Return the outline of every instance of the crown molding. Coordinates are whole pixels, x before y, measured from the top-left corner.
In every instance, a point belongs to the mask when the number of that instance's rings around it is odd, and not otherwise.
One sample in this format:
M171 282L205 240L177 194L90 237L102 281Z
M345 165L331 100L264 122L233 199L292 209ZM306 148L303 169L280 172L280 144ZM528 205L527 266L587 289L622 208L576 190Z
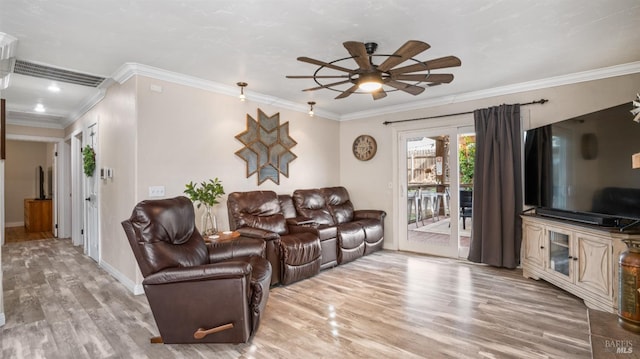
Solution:
M43 114L17 110L9 110L6 115L6 123L11 125L32 127L56 129L64 129L60 122L64 119L60 116Z
M59 142L65 139L62 137L39 136L30 135L8 134L7 135L6 139L9 140L21 141L40 142Z
M66 118L61 121L62 128L65 128L70 125L76 121L105 97L107 88L113 83L109 80L105 80L99 87L97 92L92 96L87 98L82 104L79 108Z
M11 58L15 56L15 53L18 39L12 36L2 32L0 32L0 60L6 60Z
M339 121L345 121L359 119L413 110L434 107L449 104L458 103L523 92L590 81L619 76L632 74L640 72L640 61L630 63L602 68L538 80L487 89L454 95L446 96L399 105L384 107L379 109L356 112L340 116Z
M239 94L237 86L233 86L178 73L154 67L136 63L125 63L111 76L114 81L121 84L128 80L135 75L143 76L155 79L192 87L212 92L235 97ZM308 113L308 105L294 102L252 91L245 89L245 95L248 100L259 103L276 106L281 108L304 113ZM340 115L331 112L318 109L314 111L317 116L334 120L340 120Z
M640 72L640 61L543 79L486 89L482 90L412 102L406 104L390 106L342 115L320 109L315 109L316 116L339 121L346 121L433 107L482 99L510 94L578 83L631 74ZM238 92L237 86L233 86L136 63L124 63L112 76L113 81L122 84L133 76L137 75L174 83L230 96L237 96ZM245 94L248 100L264 104L271 105L298 112L308 113L308 106L279 98L251 91L245 90ZM81 115L102 98L105 94L83 111L78 111Z

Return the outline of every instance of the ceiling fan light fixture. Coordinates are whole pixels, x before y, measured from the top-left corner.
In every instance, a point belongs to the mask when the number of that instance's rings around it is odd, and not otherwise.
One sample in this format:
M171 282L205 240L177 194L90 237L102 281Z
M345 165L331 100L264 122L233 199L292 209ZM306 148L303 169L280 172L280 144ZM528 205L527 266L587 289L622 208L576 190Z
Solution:
M363 91L368 92L373 92L382 88L382 80L379 73L366 73L368 74L363 74L359 76L358 83L358 88Z

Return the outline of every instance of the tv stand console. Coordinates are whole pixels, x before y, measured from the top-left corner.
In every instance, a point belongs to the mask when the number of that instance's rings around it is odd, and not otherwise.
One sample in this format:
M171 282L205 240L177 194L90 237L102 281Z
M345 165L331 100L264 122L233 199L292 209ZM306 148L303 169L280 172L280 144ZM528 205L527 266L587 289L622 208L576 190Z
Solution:
M618 301L618 263L620 254L627 249L624 239L640 239L640 232L621 232L614 228L607 228L534 215L522 215L523 223L523 240L521 250L521 260L524 277L544 280L581 298L587 307L613 313L617 313Z

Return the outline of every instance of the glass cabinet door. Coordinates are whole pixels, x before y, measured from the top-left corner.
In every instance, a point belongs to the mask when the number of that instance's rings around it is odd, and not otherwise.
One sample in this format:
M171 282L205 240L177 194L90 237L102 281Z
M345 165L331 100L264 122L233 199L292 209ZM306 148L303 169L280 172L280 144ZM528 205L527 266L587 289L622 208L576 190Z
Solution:
M553 231L555 230L548 230L549 252L549 258L547 270L569 277L570 275L570 268L571 260L569 245L569 235L564 233Z

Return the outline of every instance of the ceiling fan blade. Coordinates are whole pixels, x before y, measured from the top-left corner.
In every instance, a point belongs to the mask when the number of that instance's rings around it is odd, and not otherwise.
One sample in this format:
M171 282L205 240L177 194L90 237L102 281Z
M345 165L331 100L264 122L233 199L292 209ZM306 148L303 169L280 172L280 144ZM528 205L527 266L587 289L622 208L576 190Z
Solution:
M383 98L387 96L387 94L382 88L373 92L372 91L372 96L374 100L378 100Z
M322 61L313 59L306 57L298 57L297 60L302 62L306 62L312 64L320 66L322 66L336 70L351 73L355 71L339 66L335 65Z
M347 75L323 76L304 75L300 76L293 75L287 75L286 78L293 79L305 79L324 78L349 78L349 75Z
M388 80L390 81L385 82L385 84L395 88L402 91L409 93L413 95L417 95L423 92L425 89L422 87L417 86L393 80Z
M351 80L347 80L343 81L337 82L334 83L326 84L316 87L304 89L301 91L312 91L324 88L328 88L330 87L339 85L351 82Z
M377 67L378 70L385 72L403 62L430 48L429 44L419 41L413 40L409 40L402 46L391 56L387 58L384 62Z
M343 42L343 45L348 51L358 65L360 69L369 71L373 69L367 52L365 46L362 42L351 41Z
M346 90L336 97L334 98L337 99L346 98L358 89L358 85L356 84L353 85L353 86Z
M412 81L426 82L435 83L450 83L455 77L451 74L400 74L390 77L395 80Z
M448 56L415 64L387 71L391 74L401 74L413 72L423 71L437 69L441 68L461 66L461 62L460 59L454 56Z

